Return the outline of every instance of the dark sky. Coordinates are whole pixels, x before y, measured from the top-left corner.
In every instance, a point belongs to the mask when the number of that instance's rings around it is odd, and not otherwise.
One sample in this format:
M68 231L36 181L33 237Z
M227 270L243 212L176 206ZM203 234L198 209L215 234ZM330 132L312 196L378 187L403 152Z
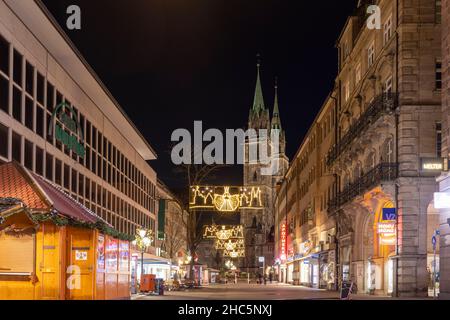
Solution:
M337 69L337 55L335 43L348 16L356 6L356 0L325 0L319 1L283 0L43 0L49 9L127 113L158 153L158 160L149 162L162 180L172 187L179 187L180 179L174 172L170 159L170 135L177 128L186 128L193 131L193 120L202 120L204 128L234 129L246 126L250 107L253 100L256 77L256 54L260 53L262 61L262 82L266 107L273 108L273 81L278 76L280 111L283 127L286 131L288 156L292 158L316 114L332 87ZM82 30L72 32L66 28L66 8L72 4L80 5L82 12ZM241 184L242 167L234 166L226 171L227 183Z

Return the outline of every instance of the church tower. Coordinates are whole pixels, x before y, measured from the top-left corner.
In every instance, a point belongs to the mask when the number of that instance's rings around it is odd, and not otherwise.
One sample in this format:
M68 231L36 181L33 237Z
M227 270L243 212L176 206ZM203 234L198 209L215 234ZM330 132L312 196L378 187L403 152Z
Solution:
M260 137L261 130L266 130L268 139L254 139L256 140L247 139L245 145L245 157L243 177L244 184L244 188L260 187L263 195L262 197L264 208L259 210L241 209L241 223L245 228L246 255L241 264L242 271L247 271L254 274L262 273L262 266L266 267L265 272L268 272L268 267L272 266L274 262L274 227L275 213L273 208L273 204L275 197L276 185L284 176L288 167L288 160L285 154L285 134L282 128L278 100L278 88L275 84L275 99L273 109L273 114L271 120L269 110L265 107L260 75L260 63L258 60L257 67L257 75L255 92L253 104L249 112L248 129L254 129ZM254 144L258 144L258 153L263 143L267 144L263 150L268 150L271 161L269 164L264 164L260 161L254 162L249 161L249 153L250 145ZM272 150L273 144L270 138L273 130L279 130L279 150ZM263 173L272 167L279 168L271 176ZM264 263L260 261L259 257L264 257ZM276 165L272 165L275 161Z

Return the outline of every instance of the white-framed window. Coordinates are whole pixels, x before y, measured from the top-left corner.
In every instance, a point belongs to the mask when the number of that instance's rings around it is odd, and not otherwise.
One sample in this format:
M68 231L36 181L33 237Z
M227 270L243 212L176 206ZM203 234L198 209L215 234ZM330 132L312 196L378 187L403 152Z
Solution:
M442 0L435 0L435 22L438 24L440 24L442 20Z
M384 29L383 38L384 44L385 44L389 41L392 36L392 15L390 15L387 19L384 24Z
M439 57L439 59L436 59L435 68L435 86L436 90L441 90L442 88L442 61Z
M393 79L391 75L385 82L383 88L384 86L384 90L383 90L385 94L389 94L392 93L393 87Z
M372 44L368 47L367 51L368 55L368 65L369 67L373 65L375 60L375 45L373 41Z
M347 102L349 100L350 96L350 83L347 81L345 84L343 89L345 102Z
M360 63L358 64L357 65L355 69L355 83L358 84L361 80L362 76L361 69L361 65Z

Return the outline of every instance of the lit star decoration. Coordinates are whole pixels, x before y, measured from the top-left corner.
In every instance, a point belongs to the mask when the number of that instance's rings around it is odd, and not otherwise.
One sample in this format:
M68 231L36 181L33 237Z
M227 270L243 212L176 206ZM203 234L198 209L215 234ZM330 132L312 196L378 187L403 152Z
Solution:
M263 209L262 198L262 192L260 187L251 187L247 188L232 186L216 186L212 187L206 186L190 186L190 209L195 209L216 210L220 212L235 212L239 209Z

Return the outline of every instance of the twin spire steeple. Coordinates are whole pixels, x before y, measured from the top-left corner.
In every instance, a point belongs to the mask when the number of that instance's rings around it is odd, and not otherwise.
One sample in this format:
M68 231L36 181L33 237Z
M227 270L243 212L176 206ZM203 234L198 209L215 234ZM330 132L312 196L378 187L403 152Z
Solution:
M260 68L261 64L259 54L257 57L257 78L254 99L253 106L250 114L257 115L261 115L266 109L264 103L261 81L260 76ZM281 125L281 121L279 113L278 94L278 89L277 78L275 81L275 94L273 114L270 126L273 129L282 129Z

